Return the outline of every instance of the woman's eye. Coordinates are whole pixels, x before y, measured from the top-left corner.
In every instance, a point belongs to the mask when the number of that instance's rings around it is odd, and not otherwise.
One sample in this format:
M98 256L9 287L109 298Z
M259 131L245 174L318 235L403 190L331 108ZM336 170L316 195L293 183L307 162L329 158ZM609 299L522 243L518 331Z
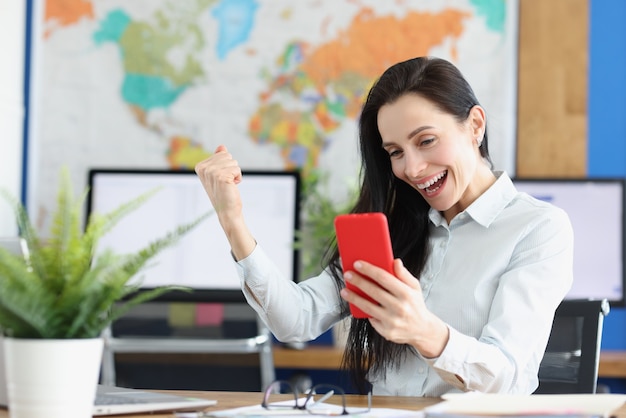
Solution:
M435 140L435 138L428 138L421 141L420 145L425 146L432 144Z
M392 158L397 156L400 155L401 151L399 150L392 150L388 151L389 156Z

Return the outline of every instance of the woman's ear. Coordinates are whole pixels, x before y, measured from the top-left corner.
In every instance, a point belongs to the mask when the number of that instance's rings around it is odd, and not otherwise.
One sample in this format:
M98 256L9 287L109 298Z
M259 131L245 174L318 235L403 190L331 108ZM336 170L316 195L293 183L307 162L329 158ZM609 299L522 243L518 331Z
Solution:
M470 111L468 118L469 124L473 138L475 139L479 147L483 139L486 127L486 117L484 109L480 105L475 105Z

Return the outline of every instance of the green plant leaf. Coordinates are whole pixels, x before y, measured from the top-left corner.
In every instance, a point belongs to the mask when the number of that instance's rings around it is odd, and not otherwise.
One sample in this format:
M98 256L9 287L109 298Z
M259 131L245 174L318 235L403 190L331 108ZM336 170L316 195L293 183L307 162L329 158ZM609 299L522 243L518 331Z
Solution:
M329 180L328 174L315 169L303 180L301 205L302 219L300 228L296 233L295 247L300 250L301 260L301 277L305 278L317 275L321 272L326 250L335 238L334 220L337 215L347 213L352 209L357 197L356 189L350 190L344 200L336 201L331 198L327 188Z
M152 190L124 204L105 215L93 214L87 222L84 234L81 229L82 209L87 195L85 191L76 199L72 190L69 172L64 167L61 173L57 202L49 237L45 242L40 238L32 224L24 207L19 201L4 190L0 191L2 195L13 207L21 236L26 240L29 251L29 258L18 257L0 248L0 328L3 334L18 338L92 338L97 336L116 319L138 304L145 302L174 289L191 291L191 289L175 286L164 286L148 291L137 292L139 284L131 281L148 263L163 250L173 245L213 213L208 212L188 223L180 226L136 252L129 254L116 254L106 250L96 254L99 240L127 215L139 207L160 189Z

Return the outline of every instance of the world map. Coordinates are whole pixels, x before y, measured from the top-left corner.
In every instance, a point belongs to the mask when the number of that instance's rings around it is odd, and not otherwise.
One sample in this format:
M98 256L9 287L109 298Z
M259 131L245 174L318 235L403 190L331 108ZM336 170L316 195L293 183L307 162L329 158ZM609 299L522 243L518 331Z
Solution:
M30 138L29 191L41 219L45 219L55 202L55 182L61 165L69 166L77 189L84 188L89 168L158 168L187 169L211 155L216 146L225 143L244 169L300 169L304 176L313 170L328 172L333 180L331 193L339 198L357 181L359 164L356 123L362 103L372 82L390 65L415 56L432 55L443 57L457 64L473 86L488 115L492 156L498 168L512 170L515 118L517 2L502 0L298 0L131 0L46 0L40 19L37 45L34 123Z

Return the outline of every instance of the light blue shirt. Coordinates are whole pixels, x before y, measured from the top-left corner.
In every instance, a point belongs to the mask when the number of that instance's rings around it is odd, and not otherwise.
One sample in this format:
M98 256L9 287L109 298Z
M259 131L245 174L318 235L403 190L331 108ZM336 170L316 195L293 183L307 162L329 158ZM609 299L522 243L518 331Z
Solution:
M369 376L376 395L437 396L449 392L470 390L495 393L531 394L538 385L537 372L548 340L555 309L571 287L573 279L573 231L568 217L563 210L518 191L505 173L496 173L498 179L487 191L448 224L439 212L431 210L429 216L431 221L430 256L420 279L426 305L435 314L448 324L450 335L447 345L439 358L427 359L416 353L407 356L401 367L388 370L384 379L380 376ZM327 272L297 284L282 276L258 244L249 256L237 263L246 299L279 340L289 342L313 340L340 320L342 302L333 279Z

